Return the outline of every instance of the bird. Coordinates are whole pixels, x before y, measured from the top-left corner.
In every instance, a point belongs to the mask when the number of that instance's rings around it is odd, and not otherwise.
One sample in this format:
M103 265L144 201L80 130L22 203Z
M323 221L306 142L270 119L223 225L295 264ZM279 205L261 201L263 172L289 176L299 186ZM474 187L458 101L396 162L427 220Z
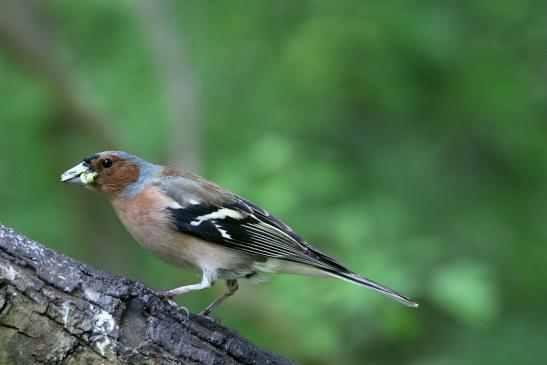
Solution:
M211 287L218 280L225 280L226 288L221 295L200 313L205 316L238 290L238 279L260 279L269 274L282 273L336 278L381 293L410 307L417 307L418 303L402 294L353 272L337 260L309 244L287 225L257 205L198 175L172 167L157 165L123 151L104 151L84 158L82 162L60 175L62 182L78 184L102 194L108 199L121 222L137 242L167 263L201 275L201 282L160 292L161 296L169 300L178 295Z

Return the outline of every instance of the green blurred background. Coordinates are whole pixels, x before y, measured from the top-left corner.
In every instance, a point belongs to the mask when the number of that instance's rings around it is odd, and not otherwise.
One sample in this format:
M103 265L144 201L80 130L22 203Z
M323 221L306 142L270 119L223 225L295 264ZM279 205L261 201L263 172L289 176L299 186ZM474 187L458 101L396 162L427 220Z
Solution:
M421 305L416 311L366 290L330 279L278 276L261 286L248 283L213 314L260 345L306 364L540 364L547 358L547 153L547 29L545 1L221 1L4 1L0 10L0 221L55 249L107 271L145 282L152 288L164 290L199 280L195 276L162 263L134 242L103 198L81 188L59 184L59 174L93 152L111 149L126 150L152 161L196 171L270 210L315 245L335 256L354 270L417 299ZM212 289L178 298L178 302L197 312L221 292L223 284Z

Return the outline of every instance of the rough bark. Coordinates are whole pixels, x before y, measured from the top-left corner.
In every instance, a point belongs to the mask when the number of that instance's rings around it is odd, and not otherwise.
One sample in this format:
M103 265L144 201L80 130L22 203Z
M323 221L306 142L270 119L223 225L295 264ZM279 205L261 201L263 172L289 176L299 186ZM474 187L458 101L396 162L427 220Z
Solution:
M261 349L236 333L206 318L196 315L187 316L186 312L158 297L155 292L140 283L105 273L38 244L0 224L0 364L295 364L290 361Z

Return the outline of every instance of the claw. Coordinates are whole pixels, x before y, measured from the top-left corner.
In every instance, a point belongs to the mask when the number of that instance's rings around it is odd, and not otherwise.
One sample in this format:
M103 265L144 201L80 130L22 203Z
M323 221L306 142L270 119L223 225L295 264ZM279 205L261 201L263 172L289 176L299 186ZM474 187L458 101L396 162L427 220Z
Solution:
M171 303L175 305L176 307L177 305L177 309L182 310L185 312L187 317L190 317L190 313L188 309L186 307L178 305L177 303L171 301Z
M203 310L199 312L199 315L206 319L215 323L219 324L221 323L221 319L218 317L209 316L209 313L205 313L205 310Z
M171 293L168 291L161 291L163 292L158 292L158 296L162 298L168 302L169 304L177 309L185 311L188 318L190 314L189 310L185 307L180 305L173 300L172 299L175 295Z
M185 307L178 304L174 301L170 299L165 300L176 309L184 311L185 312L187 317L191 316L189 310Z

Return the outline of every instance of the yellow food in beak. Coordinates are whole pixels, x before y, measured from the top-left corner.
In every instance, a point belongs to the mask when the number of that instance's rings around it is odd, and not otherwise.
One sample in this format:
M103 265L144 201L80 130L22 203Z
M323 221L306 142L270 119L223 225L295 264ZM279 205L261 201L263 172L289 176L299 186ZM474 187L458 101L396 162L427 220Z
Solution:
M97 173L95 172L91 172L89 173L83 173L80 175L80 179L83 184L89 184L93 182L95 177L97 176Z

